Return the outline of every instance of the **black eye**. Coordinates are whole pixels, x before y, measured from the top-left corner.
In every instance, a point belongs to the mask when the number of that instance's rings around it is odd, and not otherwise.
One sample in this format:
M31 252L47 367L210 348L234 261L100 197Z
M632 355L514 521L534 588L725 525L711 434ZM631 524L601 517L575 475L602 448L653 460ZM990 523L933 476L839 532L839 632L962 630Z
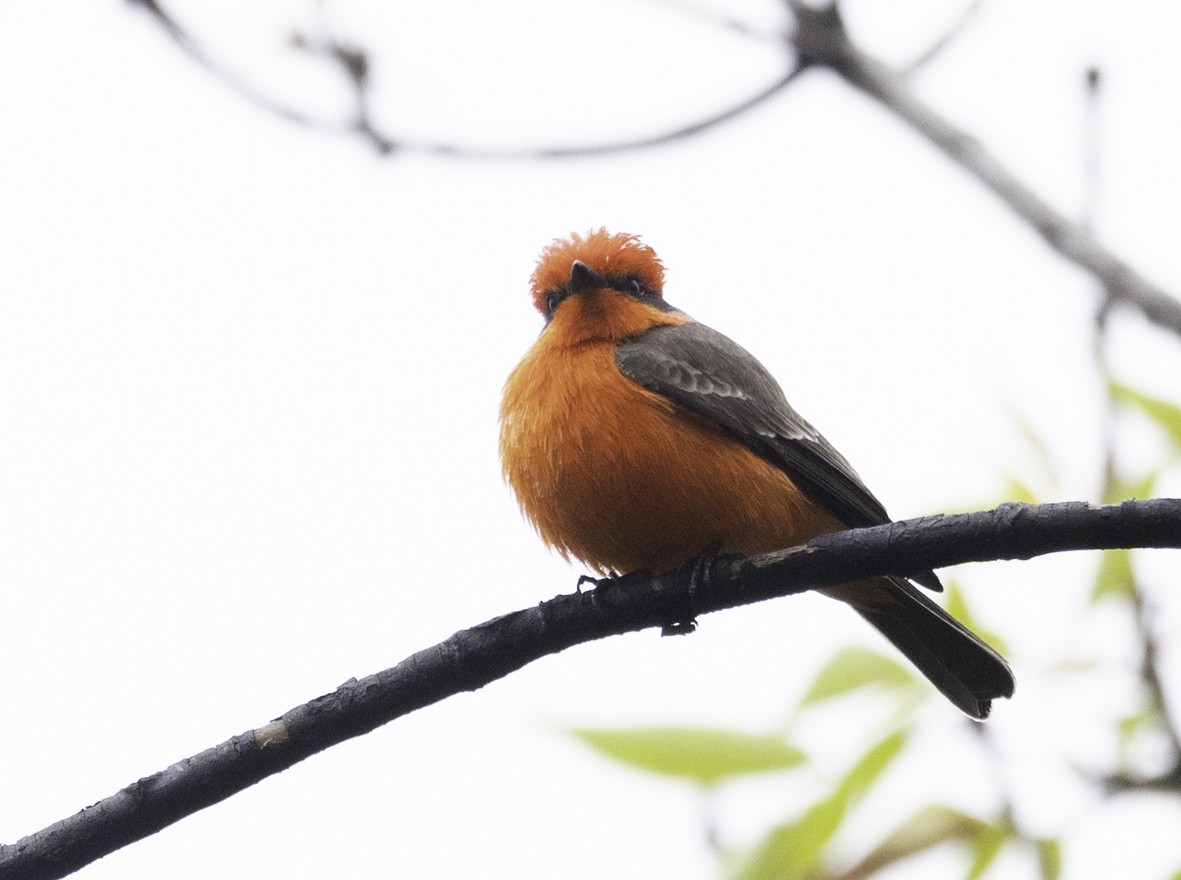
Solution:
M545 308L547 316L552 316L560 302L562 297L558 291L551 291L546 295L545 302Z
M639 279L635 278L629 278L626 282L627 291L632 295L638 297L644 296L647 292Z

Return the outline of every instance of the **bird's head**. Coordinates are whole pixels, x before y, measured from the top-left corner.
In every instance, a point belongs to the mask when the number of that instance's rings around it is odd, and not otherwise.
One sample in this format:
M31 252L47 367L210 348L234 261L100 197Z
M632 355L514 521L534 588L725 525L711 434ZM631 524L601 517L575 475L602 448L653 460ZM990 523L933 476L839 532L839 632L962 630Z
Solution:
M543 250L531 279L531 285L534 305L550 322L562 304L571 298L582 298L586 294L595 294L597 299L602 299L601 293L610 291L662 310L668 310L661 296L663 286L664 268L654 251L636 236L628 234L612 234L603 228L583 235L573 234L568 239L557 239Z

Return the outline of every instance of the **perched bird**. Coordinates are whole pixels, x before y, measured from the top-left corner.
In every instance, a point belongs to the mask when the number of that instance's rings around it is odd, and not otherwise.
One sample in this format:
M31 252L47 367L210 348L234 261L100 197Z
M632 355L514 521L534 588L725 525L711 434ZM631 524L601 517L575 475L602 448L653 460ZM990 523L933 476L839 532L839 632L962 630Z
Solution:
M844 458L788 404L778 384L760 362L734 342L669 305L662 296L664 268L652 249L633 236L602 230L555 241L543 251L531 279L533 302L547 320L541 335L507 379L501 409L500 449L505 477L543 540L566 558L575 557L601 573L663 573L711 548L723 553L754 554L798 545L820 534L890 522L887 513ZM993 698L1012 696L1015 679L1001 656L902 577L880 577L824 589L825 594L848 603L898 647L958 708L976 719L986 718ZM912 580L934 591L943 587L931 571L915 574Z

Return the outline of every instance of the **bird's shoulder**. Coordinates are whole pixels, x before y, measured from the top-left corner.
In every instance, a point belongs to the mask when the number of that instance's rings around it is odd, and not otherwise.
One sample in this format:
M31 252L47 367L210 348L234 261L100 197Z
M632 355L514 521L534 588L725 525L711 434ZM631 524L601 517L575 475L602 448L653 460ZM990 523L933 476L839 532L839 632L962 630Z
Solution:
M823 436L789 404L779 384L759 360L728 336L692 320L672 326L656 327L617 344L614 360L621 373L636 383L713 422L756 453L784 471L803 490L850 527L889 523L889 516L844 457Z

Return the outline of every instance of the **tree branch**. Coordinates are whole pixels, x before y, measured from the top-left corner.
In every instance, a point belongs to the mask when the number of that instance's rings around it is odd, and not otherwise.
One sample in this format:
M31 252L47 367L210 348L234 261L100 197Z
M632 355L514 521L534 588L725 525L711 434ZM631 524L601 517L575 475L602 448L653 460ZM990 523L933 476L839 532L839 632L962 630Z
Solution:
M1151 321L1181 336L1181 304L1099 243L1089 228L1064 217L1012 174L974 138L918 100L907 84L906 71L896 71L852 44L835 3L816 9L802 0L785 0L797 23L791 39L799 58L777 79L747 98L691 123L652 135L604 143L571 146L489 149L448 142L405 142L383 132L375 125L369 106L368 54L361 49L329 39L295 35L293 45L326 58L337 65L350 83L354 100L353 118L340 125L319 120L261 93L228 68L215 61L157 0L128 0L146 10L184 52L249 101L292 122L315 130L343 132L360 136L382 155L407 150L451 157L500 160L559 159L604 155L645 149L687 139L721 125L762 104L787 87L805 69L818 65L829 67L856 88L876 99L979 179L1037 231L1061 255L1099 279L1110 298L1135 307ZM940 50L961 30L980 4L970 4L960 22L908 69L912 70Z
M1078 502L1041 505L1008 504L991 511L925 518L822 536L800 547L749 558L727 556L690 561L677 570L654 578L640 573L606 582L592 591L558 597L462 631L378 674L349 682L255 730L251 730L145 778L70 817L0 849L0 874L7 880L46 880L63 876L322 751L459 692L475 690L545 656L585 642L651 627L690 624L698 615L878 574L898 574L972 561L1024 558L1066 550L1181 546L1181 499L1160 499L1097 507Z
M131 6L141 6L187 56L246 100L288 121L316 130L330 130L334 127L323 123L292 107L282 104L252 87L233 71L217 62L207 53L193 36L155 0L128 0Z
M983 4L983 0L973 0L961 12L957 19L938 40L933 43L922 53L905 66L900 72L905 77L911 76L922 67L928 64L945 51L966 29L979 12Z
M826 66L862 92L874 98L980 180L1041 235L1056 252L1098 278L1111 297L1142 312L1151 321L1181 336L1181 304L1099 243L1090 230L1062 215L1013 175L979 141L921 102L909 87L904 76L855 46L850 38L835 4L817 10L801 0L786 0L796 18L795 42L802 64Z
M1123 772L1097 779L1088 774L1091 782L1099 781L1108 792L1140 790L1181 793L1181 738L1161 676L1161 654L1152 612L1138 579L1134 575L1123 596L1129 601L1136 626L1141 657L1140 675L1152 713L1158 718L1169 753L1167 763L1169 769L1146 778ZM1102 139L1100 126L1103 73L1098 66L1092 65L1086 72L1084 80L1086 117L1084 149L1086 200L1081 222L1089 229L1093 227L1101 194L1099 147ZM1101 429L1103 455L1101 469L1103 497L1117 496L1122 483L1117 471L1115 432L1119 405L1110 381L1103 383L1103 407ZM1113 375L1108 355L1111 297L1105 294L1096 310L1092 349L1098 377Z
M804 68L794 63L778 78L753 94L721 110L684 125L651 135L602 143L571 146L509 148L484 148L449 142L414 142L398 139L380 130L374 121L369 104L370 83L368 54L358 47L346 45L332 37L316 38L303 34L294 34L292 46L323 58L337 66L349 82L354 106L352 120L339 124L317 119L269 96L250 85L234 71L214 59L180 23L155 0L127 0L133 5L142 6L183 52L242 97L266 111L296 124L313 130L358 135L383 156L398 151L413 151L455 158L506 160L562 159L612 154L645 149L689 138L721 125L764 103L785 88Z

